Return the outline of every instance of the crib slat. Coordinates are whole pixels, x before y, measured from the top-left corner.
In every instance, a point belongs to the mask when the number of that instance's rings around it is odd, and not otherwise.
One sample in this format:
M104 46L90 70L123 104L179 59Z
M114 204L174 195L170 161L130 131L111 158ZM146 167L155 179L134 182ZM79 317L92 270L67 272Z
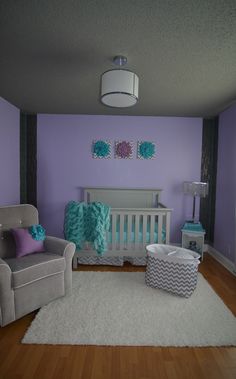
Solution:
M132 243L132 215L130 214L128 214L128 218L127 233L127 248L129 248Z
M111 245L112 250L115 250L116 248L116 227L117 217L116 213L112 213L112 247Z
M169 244L170 242L170 219L171 215L170 212L167 212L166 215L166 226L165 224L166 229L165 227L166 233L166 244Z
M155 217L156 216L152 215L150 217L150 244L153 244L154 242L154 233L155 221Z
M110 225L109 230L106 231L106 236L107 246L108 250L111 250L112 248L112 238L110 238L111 231L112 221L112 214L110 214Z
M158 216L158 243L161 244L162 242L162 236L163 220L163 215L161 212Z
M145 247L147 244L147 215L143 215L143 223L142 238L142 247Z
M140 220L140 216L139 214L135 214L135 250L137 250L139 245L139 230Z
M120 237L119 244L120 250L123 250L124 248L124 214L120 214Z

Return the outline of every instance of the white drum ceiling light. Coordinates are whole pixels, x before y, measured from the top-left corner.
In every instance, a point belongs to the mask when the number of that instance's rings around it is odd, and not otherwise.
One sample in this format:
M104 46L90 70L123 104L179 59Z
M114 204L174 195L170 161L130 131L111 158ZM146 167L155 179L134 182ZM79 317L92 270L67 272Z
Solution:
M138 97L139 78L136 74L128 70L122 69L117 69L109 70L103 73L101 79L101 100L103 104L112 107L116 107L120 108L133 106L137 103ZM112 62L121 67L127 63L127 58L122 56L115 56Z

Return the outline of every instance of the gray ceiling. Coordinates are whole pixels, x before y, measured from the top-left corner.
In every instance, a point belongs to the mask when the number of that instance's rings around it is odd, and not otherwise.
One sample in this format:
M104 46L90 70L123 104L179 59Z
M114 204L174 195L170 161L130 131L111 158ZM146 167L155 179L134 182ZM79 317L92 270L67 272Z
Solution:
M24 111L42 113L101 114L176 116L189 116L212 117L236 101L236 0L73 0L0 0L0 95ZM122 109L109 108L100 103L99 97L101 73L109 69L116 68L111 59L118 54L127 55L128 61L126 68L135 72L140 78L139 101L134 107Z

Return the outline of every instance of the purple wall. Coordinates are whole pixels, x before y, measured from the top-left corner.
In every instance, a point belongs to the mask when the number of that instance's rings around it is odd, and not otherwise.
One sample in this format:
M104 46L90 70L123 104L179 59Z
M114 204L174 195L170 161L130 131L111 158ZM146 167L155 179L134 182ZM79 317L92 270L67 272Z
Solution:
M19 109L12 105L0 97L0 174L0 205L17 204L20 200L20 191L19 156L19 135L20 113Z
M171 242L180 242L180 229L185 219L191 216L192 206L192 199L182 195L182 183L186 180L200 180L202 125L201 118L148 117L118 116L57 115L49 115L39 114L38 119L38 205L41 221L45 226L48 233L58 236L63 236L64 207L69 200L80 200L80 187L95 186L159 188L163 188L162 202L170 208L174 208L172 220ZM113 159L92 159L91 154L91 144L94 139L127 140L146 140L155 141L157 145L157 158L153 160L139 160L135 158L130 160Z
M235 243L236 227L236 150L236 104L221 114L219 118L219 135L218 156L217 179L216 204L215 231L215 236L214 247L225 256L232 261L235 261L236 249Z

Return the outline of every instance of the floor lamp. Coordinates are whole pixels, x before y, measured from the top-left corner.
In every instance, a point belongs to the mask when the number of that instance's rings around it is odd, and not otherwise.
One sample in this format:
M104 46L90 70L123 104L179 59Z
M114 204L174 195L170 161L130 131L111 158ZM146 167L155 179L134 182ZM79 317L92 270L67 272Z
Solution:
M207 196L208 192L208 183L202 182L193 182L187 181L183 183L183 190L185 194L189 194L193 196L193 205L192 220L188 222L196 223L195 218L196 199L197 197L198 196L203 198Z

